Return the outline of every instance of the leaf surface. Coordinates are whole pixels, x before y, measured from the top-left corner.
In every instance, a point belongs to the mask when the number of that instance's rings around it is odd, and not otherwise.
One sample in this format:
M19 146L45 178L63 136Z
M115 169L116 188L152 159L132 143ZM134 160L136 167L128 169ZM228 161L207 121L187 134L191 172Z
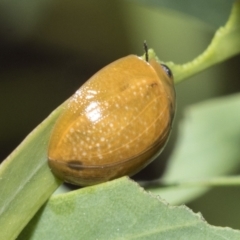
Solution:
M207 240L222 239L230 239L232 240L240 238L240 231L224 228L213 227L207 224L203 219L200 214L195 214L185 206L175 207L168 205L158 197L147 193L135 183L124 177L110 182L78 190L65 194L61 194L53 196L31 221L26 229L19 236L18 240L25 239L37 240L38 239L65 239L96 239L100 240L111 239L122 239L126 240L131 239L190 239L203 239Z

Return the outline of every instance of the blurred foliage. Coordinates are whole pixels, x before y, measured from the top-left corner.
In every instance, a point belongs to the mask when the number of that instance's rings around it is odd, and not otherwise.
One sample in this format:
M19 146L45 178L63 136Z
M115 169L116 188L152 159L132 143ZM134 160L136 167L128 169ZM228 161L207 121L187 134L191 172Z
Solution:
M197 18L208 25L216 29L225 24L229 16L229 13L233 3L234 3L234 0L210 0L207 5L206 2L202 1L182 0L181 1L175 0L141 0L139 1L131 0L137 2L141 2L148 6L159 7L163 7L178 11L194 17L195 18ZM212 10L215 9L215 11Z

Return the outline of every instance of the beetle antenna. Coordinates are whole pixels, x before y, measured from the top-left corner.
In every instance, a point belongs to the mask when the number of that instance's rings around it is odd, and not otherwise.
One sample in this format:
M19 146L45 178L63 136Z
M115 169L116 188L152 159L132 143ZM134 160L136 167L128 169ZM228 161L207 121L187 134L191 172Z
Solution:
M145 40L143 44L144 49L145 53L145 59L148 63L149 57L148 52L148 48L146 40Z

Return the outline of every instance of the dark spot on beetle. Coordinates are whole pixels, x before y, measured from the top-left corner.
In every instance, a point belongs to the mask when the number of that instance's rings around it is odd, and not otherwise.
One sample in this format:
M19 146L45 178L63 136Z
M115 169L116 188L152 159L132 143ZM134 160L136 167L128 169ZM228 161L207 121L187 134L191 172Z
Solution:
M159 84L156 82L154 82L150 84L150 88L151 86L152 88L157 86Z
M129 88L129 84L122 84L124 85L120 86L120 91L124 91Z
M84 166L81 161L77 161L73 160L71 162L70 160L67 164L70 169L77 170L81 170L85 167Z

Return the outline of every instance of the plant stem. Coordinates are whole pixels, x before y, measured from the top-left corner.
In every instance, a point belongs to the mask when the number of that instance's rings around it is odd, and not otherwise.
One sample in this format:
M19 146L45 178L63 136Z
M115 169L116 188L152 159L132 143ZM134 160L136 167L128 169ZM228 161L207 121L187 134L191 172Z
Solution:
M182 181L170 182L157 180L145 182L139 182L139 184L143 187L147 189L154 188L158 188L162 187L167 188L178 187L176 188L196 187L215 187L234 186L240 186L240 176L226 176L224 177L215 177L207 179L197 180Z

